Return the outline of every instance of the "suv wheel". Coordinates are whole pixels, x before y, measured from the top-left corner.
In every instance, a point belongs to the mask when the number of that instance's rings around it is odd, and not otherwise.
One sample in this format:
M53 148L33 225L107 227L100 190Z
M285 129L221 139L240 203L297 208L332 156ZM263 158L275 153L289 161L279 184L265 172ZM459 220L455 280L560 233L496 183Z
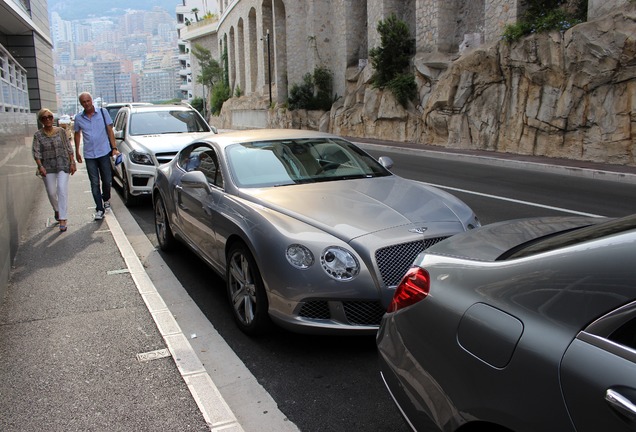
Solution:
M138 201L137 197L131 194L130 187L126 170L124 166L122 166L122 195L124 204L129 207L136 205Z

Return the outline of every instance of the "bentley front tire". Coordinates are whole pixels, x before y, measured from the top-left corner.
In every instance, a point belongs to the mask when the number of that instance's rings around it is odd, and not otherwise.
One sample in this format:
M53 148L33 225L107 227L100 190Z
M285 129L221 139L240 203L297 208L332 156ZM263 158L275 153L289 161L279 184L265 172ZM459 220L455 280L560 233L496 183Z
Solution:
M232 307L233 314L239 328L245 333L251 336L256 336L266 333L272 324L268 312L268 301L263 282L258 268L252 255L247 247L241 243L236 243L229 249L226 273L226 280L228 296Z

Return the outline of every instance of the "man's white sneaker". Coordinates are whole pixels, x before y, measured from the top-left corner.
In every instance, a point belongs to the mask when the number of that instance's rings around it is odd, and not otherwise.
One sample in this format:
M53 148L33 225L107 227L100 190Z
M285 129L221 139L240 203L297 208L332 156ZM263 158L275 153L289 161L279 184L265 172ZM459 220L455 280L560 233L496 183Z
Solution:
M104 205L104 207L105 211L109 211L111 209L111 205L109 201L105 201L103 205Z
M94 220L102 220L104 217L104 211L99 211L99 210L95 213L94 218Z

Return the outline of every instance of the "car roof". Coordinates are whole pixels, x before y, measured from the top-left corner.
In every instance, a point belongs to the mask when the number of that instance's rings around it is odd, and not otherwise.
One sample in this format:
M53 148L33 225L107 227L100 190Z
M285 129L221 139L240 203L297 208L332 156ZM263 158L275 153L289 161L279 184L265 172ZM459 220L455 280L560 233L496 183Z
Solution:
M169 111L197 111L192 107L187 105L175 104L166 104L156 105L151 104L147 105L127 107L133 112L146 112Z
M103 106L105 108L119 107L132 106L150 106L154 105L152 103L142 102L127 102L123 103L108 103Z
M224 147L232 144L239 143L280 140L303 139L330 138L342 138L332 134L321 132L307 130L289 129L254 129L250 130L244 130L210 135L203 138L203 140L207 139L215 142Z

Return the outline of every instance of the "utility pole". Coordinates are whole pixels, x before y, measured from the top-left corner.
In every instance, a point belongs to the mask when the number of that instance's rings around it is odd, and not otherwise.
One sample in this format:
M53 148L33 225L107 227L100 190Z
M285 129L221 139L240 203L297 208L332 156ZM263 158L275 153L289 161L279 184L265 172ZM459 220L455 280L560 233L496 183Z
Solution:
M270 36L269 29L267 29L266 40L267 45L268 67L268 73L269 95L269 100L270 108L272 105L272 88L271 67L270 45Z

